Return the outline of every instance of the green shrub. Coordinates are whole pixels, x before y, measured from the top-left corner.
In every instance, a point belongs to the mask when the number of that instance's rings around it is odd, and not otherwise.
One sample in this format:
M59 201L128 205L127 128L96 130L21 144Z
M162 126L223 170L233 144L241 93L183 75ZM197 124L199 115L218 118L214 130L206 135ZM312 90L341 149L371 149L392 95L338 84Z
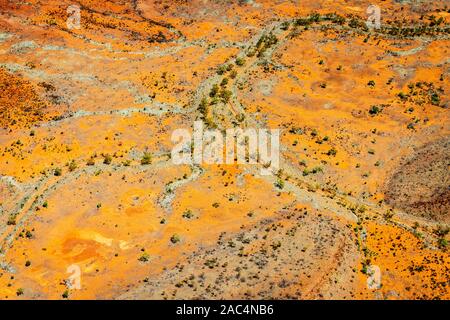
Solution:
M171 243L175 244L179 242L181 241L179 240L181 240L179 235L175 234L173 235L172 235L170 239Z
M288 21L284 21L281 26L281 29L285 31L289 29L290 23Z
M439 248L443 249L447 247L448 245L448 241L446 240L447 239L442 238L438 239L438 244Z
M241 66L243 66L245 64L245 60L244 58L240 58L240 57L236 59L236 65Z
M77 167L75 160L73 160L69 163L68 168L70 172L74 171Z
M232 92L228 90L222 90L220 94L220 98L221 97L223 102L226 103L228 103L232 96Z
M54 171L54 176L61 176L62 174L62 169L60 168L55 168Z
M220 85L220 86L224 87L227 86L228 82L229 82L228 78L224 77L221 82Z
M147 152L144 152L144 154L141 160L141 165L148 165L152 163L152 154Z
M445 237L450 231L450 228L449 227L439 226L438 228L434 230L434 232L437 236L441 237Z
M112 158L109 154L105 154L104 156L103 154L104 161L103 159L103 163L107 165L111 164L112 160Z
M190 219L194 217L194 216L191 210L186 210L182 215L183 218Z
M406 100L407 99L407 95L402 92L400 92L399 94L398 92L398 97L402 100Z
M434 92L431 95L431 103L436 106L439 106L440 104L440 98L438 94Z
M150 255L148 253L144 252L139 258L138 260L141 262L148 262L150 259Z
M215 83L212 87L209 95L211 96L209 97L214 97L218 94L219 90L219 86L216 84Z
M314 167L311 172L314 174L321 172L323 172L323 171L322 167Z
M328 150L327 155L330 156L336 156L337 152L338 151L334 148L332 148Z
M227 67L226 65L223 65L219 66L217 70L217 74L222 75L227 72Z
M11 216L10 214L7 221L7 225L16 225L16 216L15 214L11 214Z
M275 181L275 186L280 189L283 189L284 187L284 181L281 179L277 179L276 183Z
M381 108L378 106L377 105L373 105L369 110L369 114L372 115L376 115L380 113L381 112Z

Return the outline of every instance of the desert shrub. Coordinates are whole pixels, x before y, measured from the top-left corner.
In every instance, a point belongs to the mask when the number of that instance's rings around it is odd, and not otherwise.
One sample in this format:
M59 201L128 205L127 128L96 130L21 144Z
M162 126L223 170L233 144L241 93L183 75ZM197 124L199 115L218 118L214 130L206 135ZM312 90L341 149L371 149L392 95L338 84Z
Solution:
M54 176L61 176L62 174L62 169L60 168L55 168L54 171Z
M448 246L448 241L446 239L442 238L441 238L439 239L438 240L438 244L439 248L444 249Z
M224 87L227 86L228 82L229 82L228 78L224 77L221 82L220 85L220 86Z
M137 259L141 262L148 262L150 259L150 255L147 253L145 252Z
M181 241L179 240L181 240L179 235L175 234L173 235L172 235L170 239L171 243L175 244L179 242Z
M236 62L236 65L241 66L243 66L245 63L245 59L240 57L238 58L237 58L235 62Z
M107 165L111 164L112 160L112 159L111 155L107 154L106 154L104 155L103 156L103 163Z
M334 148L332 148L328 150L326 154L329 156L336 156L337 152L338 151Z
M439 106L440 104L440 99L439 95L435 92L434 91L431 95L431 103L436 106Z
M208 102L207 98L203 97L201 101L198 108L199 112L203 115L204 118L208 113Z
M322 167L315 167L310 171L314 174L318 173L323 172L323 171Z
M285 31L289 29L290 23L288 21L284 21L281 26L281 29Z
M415 128L415 124L414 123L410 123L407 125L407 129L414 130Z
M141 165L148 165L152 163L152 154L147 152L144 152L144 154L141 159Z
M440 226L434 230L434 233L439 237L444 237L450 232L450 228L448 227L442 226Z
M407 95L405 93L401 92L399 94L398 92L398 97L402 100L406 100L407 99Z
M373 105L369 110L369 114L373 116L378 114L380 113L382 109L378 106L377 105Z
M209 97L214 97L218 94L219 90L219 86L216 84L215 83L212 87L209 95L211 96Z
M217 70L217 74L222 75L227 72L227 67L226 65L223 65L219 66Z
M182 215L183 218L189 219L193 218L194 215L193 214L191 210L186 210Z
M11 216L10 214L7 221L7 225L16 225L16 216L15 214L11 214Z
M68 168L70 172L74 171L77 167L75 160L73 160L69 163Z
M263 35L258 41L256 45L257 51L257 57L261 57L267 49L278 42L278 40L276 36L272 33L271 33L267 35Z
M283 189L284 187L284 182L283 180L279 178L275 183L275 186L280 189Z
M366 30L367 28L367 27L364 21L362 21L356 18L351 18L348 24L350 28L356 28Z
M390 209L386 211L383 216L386 219L384 220L388 220L388 221L392 219L394 215L394 211L393 213L392 209Z
M232 92L229 90L222 90L220 94L220 98L221 97L223 102L226 103L228 103L232 96Z
M218 265L217 258L212 258L214 259L209 259L204 262L204 265L208 267L209 269L213 269L214 267Z

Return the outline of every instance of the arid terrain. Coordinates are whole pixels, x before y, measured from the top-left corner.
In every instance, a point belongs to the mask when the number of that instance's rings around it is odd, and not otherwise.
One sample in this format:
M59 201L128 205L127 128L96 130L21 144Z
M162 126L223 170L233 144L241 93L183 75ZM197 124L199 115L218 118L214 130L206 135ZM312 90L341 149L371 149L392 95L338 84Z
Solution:
M450 98L450 1L409 0L305 0L301 1L255 0L26 0L0 0L0 299L450 299ZM190 130L199 119L209 129L237 128L280 129L280 167L270 175L260 174L261 164L174 164L171 156L173 131L182 128ZM379 6L381 27L367 27L369 5ZM79 27L70 27L68 6L78 6L81 16Z

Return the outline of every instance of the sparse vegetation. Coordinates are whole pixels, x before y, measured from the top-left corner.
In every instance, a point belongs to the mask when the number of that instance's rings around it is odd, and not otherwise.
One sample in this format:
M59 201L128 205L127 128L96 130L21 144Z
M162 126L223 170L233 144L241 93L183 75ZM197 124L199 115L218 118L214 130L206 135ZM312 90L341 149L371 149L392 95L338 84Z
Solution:
M83 1L83 29L66 31L64 8L51 8L42 0L38 6L5 6L8 28L0 37L2 52L0 112L0 217L3 221L0 270L1 296L8 300L20 295L66 299L102 296L147 299L229 299L237 296L249 299L364 299L368 298L449 299L449 274L447 266L449 233L446 170L448 99L448 8L437 2L404 1L387 5L392 14L382 18L381 28L368 27L366 7L352 0L343 4L282 2L270 8L270 4L217 1L199 6L167 1L145 5L116 1L98 9L99 0ZM224 136L228 129L279 129L279 163L266 156L258 133L257 165L198 163L197 150L205 157L212 142L193 140L192 121L201 121L205 131L216 127ZM171 157L172 133L179 128L186 129L192 136L178 145L193 162L177 166ZM83 283L91 278L91 284L75 292L64 269L71 263L83 264ZM382 289L367 291L367 281L377 264L382 270ZM169 21L140 11L168 12ZM73 63L74 53L90 63ZM33 40L26 33L28 24L33 26ZM265 177L263 168L276 173ZM41 54L44 47L56 54ZM240 159L234 147L233 161ZM254 140L246 137L241 146ZM221 155L230 151L227 144Z

